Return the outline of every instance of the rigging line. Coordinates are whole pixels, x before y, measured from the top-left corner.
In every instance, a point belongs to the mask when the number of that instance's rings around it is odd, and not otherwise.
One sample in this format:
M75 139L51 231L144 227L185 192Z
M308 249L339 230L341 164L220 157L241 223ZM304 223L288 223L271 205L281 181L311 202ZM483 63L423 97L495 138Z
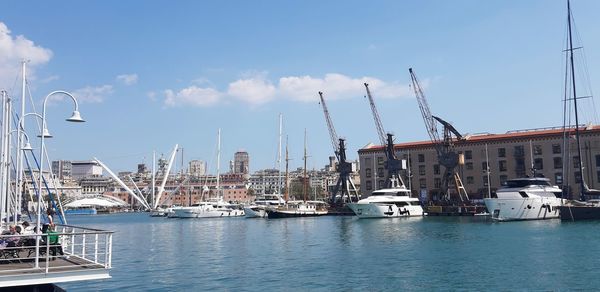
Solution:
M32 94L29 85L29 81L28 83L26 79L26 86L30 101L32 107L32 111L33 113L37 113L35 106L35 102L34 102ZM38 131L41 133L42 132L41 129L42 126L39 119L35 119L36 123L38 127Z

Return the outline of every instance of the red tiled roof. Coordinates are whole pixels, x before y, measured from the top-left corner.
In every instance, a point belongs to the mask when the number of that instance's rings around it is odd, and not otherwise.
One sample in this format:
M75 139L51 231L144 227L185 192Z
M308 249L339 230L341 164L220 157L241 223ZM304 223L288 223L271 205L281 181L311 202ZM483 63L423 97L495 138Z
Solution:
M549 129L530 130L516 131L512 131L502 134L489 134L465 135L465 139L459 141L455 141L455 145L458 146L467 144L491 142L504 141L512 139L522 139L533 138L538 139L548 137L555 137L560 136L564 133L562 128L553 128ZM394 144L394 148L399 148L403 149L410 148L416 148L433 147L433 143L430 141L417 141L415 142L409 142ZM589 126L585 127L579 127L579 131L587 134L600 133L600 126ZM373 145L359 149L359 152L379 151L385 148L384 146L378 145ZM575 134L575 128L571 128L566 130L570 136Z

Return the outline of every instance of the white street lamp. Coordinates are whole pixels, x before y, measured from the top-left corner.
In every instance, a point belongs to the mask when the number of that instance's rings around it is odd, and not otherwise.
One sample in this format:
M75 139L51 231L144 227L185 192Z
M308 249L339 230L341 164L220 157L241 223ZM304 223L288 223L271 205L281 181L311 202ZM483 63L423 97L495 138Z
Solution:
M69 93L65 91L53 91L45 97L43 102L42 119L42 127L43 131L40 137L40 156L39 176L38 191L37 214L37 221L36 226L38 235L41 235L40 222L41 224L41 203L42 191L43 175L44 153L44 139L48 133L46 125L46 108L47 102L50 97L54 95L62 94L67 96L71 98L74 104L74 110L71 117L65 120L71 122L84 122L84 120L82 119L78 109L78 103L75 97ZM36 245L36 258L35 267L38 268L39 266L39 254L40 236L37 236Z

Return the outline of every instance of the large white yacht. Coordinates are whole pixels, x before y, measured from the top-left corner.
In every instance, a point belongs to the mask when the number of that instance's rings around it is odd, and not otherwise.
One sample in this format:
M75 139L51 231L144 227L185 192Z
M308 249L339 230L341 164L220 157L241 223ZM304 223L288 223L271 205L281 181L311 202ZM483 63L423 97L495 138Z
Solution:
M501 188L496 191L496 197L483 199L489 212L492 216L492 219L501 221L524 220L549 219L559 218L559 208L563 203L561 196L562 192L560 188L551 185L549 179L545 178L520 178L506 181Z
M275 207L285 205L285 201L282 196L283 195L277 194L266 194L257 198L252 205L246 206L244 208L245 218L266 218L267 214L266 209L270 207Z
M179 218L207 218L230 217L244 216L244 210L238 209L232 205L220 199L218 200L196 203L191 206L187 207L174 208L174 217Z
M419 216L423 216L423 209L418 199L411 197L411 191L402 186L399 187L386 189L381 189L373 192L370 196L355 203L350 203L346 205L360 218L377 218L398 217Z

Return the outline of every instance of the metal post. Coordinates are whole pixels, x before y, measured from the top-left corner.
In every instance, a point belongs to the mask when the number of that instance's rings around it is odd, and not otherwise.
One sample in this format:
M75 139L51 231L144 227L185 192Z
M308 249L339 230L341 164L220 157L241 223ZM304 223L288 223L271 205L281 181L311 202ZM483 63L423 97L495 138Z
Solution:
M85 259L86 243L86 235L84 232L82 235L82 253L81 257Z
M97 265L98 261L98 233L95 234L94 252L94 261Z

